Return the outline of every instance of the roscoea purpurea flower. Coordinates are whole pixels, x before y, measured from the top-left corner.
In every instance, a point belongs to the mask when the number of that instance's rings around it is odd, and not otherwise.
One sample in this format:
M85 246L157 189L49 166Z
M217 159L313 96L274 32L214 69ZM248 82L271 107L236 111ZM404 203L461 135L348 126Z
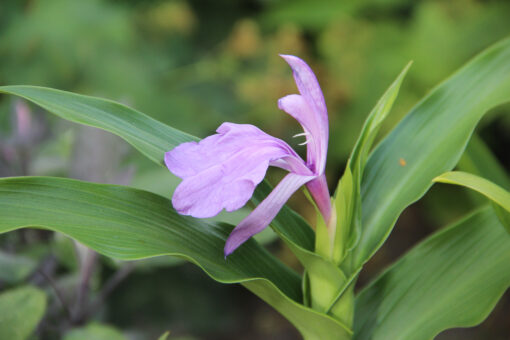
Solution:
M326 161L328 140L328 115L323 95L317 80L311 68L300 58L288 55L282 55L293 71L294 78L300 94L291 94L278 100L278 107L292 116L300 123L304 131L301 135L306 136L307 156L306 162L284 141L269 135L252 125L246 124L223 123L216 131L217 133L198 142L183 143L165 154L165 164L173 174L183 179L175 191L172 200L174 208L181 214L201 218L216 216L222 209L230 212L243 207L252 196L256 187L263 179L269 166L281 167L289 172L263 201L243 220L237 225L227 239L224 250L225 257L230 254L248 239L268 226L293 193L302 186L306 186L327 224L330 223L332 213L329 193L324 173Z

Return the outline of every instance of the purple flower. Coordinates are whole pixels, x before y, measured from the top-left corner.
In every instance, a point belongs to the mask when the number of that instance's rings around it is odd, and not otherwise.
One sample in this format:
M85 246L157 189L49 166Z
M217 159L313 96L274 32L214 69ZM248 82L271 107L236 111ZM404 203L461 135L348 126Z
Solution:
M230 212L238 209L245 205L252 196L256 186L262 181L269 166L281 167L289 172L274 189L232 232L228 238L224 250L226 257L248 239L268 226L292 194L305 184L328 225L331 217L331 206L329 193L324 173L326 160L328 139L328 120L327 111L323 95L314 73L304 61L294 56L282 55L292 69L295 81L300 94L294 94L283 97L278 102L278 107L296 119L303 128L307 146L307 158L306 162L285 142L269 135L252 125L244 124L224 123L216 130L217 134L208 137L199 142L183 143L165 154L165 163L169 170L183 180L177 188L172 199L174 208L181 214L202 218L215 216L223 209Z

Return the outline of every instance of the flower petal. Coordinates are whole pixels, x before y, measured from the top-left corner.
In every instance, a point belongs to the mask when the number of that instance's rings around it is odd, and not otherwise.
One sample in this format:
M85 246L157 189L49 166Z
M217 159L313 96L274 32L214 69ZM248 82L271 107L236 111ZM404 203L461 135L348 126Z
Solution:
M234 229L227 239L224 251L225 257L229 255L243 243L256 234L266 228L275 217L293 193L306 183L315 178L315 176L304 176L292 173L288 173L266 198L242 221Z
M289 64L293 71L294 78L299 91L312 108L323 119L327 122L328 119L327 114L327 110L323 94L316 77L311 68L301 59L295 56L289 55L281 55L282 58Z
M329 226L331 222L332 213L331 200L329 191L325 175L323 174L316 178L306 184L307 188L315 202L317 207L321 213L327 226Z
M302 125L304 130L309 134L307 138L309 146L307 149L307 163L311 169L317 174L322 174L325 168L327 152L328 136L329 132L328 127L328 117L327 110L322 92L316 77L311 69L304 61L297 57L289 55L281 55L292 68L296 84L301 95L292 95L281 98L278 103L279 108L290 114Z
M306 134L307 146L307 165L314 173L319 174L324 171L327 149L327 136L325 139L323 135L327 135L327 129L325 132L323 126L314 113L302 95L292 94L279 99L278 103L278 107L289 114L299 122ZM324 164L321 167L316 165Z
M234 211L245 205L252 195L255 188L263 179L269 165L276 160L281 160L291 168L295 168L299 165L309 173L304 163L290 147L284 142L263 132L255 126L224 123L217 130L218 134L206 138L198 143L194 142L186 143L180 145L165 154L165 162L170 171L183 179L174 193L172 200L174 208L181 214L202 218L215 216L223 209Z

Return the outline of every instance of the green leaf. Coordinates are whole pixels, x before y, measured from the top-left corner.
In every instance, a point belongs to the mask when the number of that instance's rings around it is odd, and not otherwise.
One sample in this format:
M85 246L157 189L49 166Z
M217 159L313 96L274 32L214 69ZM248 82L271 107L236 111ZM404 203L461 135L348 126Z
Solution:
M476 125L488 110L510 100L510 39L506 39L485 51L436 88L416 106L378 146L368 159L362 183L362 233L357 247L352 252L353 272L362 266L384 242L389 235L399 215L406 207L420 198L430 188L433 178L453 168L459 159Z
M344 174L340 180L335 194L334 204L337 214L337 220L336 231L332 255L334 262L341 263L347 252L354 248L359 240L361 225L361 183L368 154L383 122L389 113L396 99L402 83L412 63L409 62L379 100L367 118L349 160Z
M12 94L21 97L38 105L48 111L64 119L77 123L102 129L118 135L154 162L164 165L163 157L165 152L184 142L197 141L197 138L166 125L140 112L118 103L109 100L87 96L36 86L0 86L0 93Z
M359 270L351 272L351 262L343 263L347 253L353 250L359 240L361 229L361 181L367 156L383 121L389 113L397 96L403 80L411 64L410 62L403 70L377 103L366 120L361 133L349 160L343 175L338 184L332 203L336 213L336 230L332 233L327 232L326 227L319 224L317 228L316 251L324 257L341 266L343 275L342 280L324 276L325 280L330 281L329 285L322 284L313 296L323 296L325 310L348 326L352 326L354 290L353 285L356 280ZM343 272L348 272L348 277Z
M353 178L350 161L349 161L336 189L332 204L335 210L337 220L335 233L333 242L328 244L328 248L330 256L335 263L341 264L349 248L349 240L353 238L353 244L358 240L354 240L354 234L359 231L355 222L356 218L357 206L360 202L360 195L358 178Z
M8 290L0 295L0 339L19 340L27 339L34 330L43 316L46 308L46 297L43 291L37 288L28 286Z
M301 305L301 278L251 239L225 260L223 256L224 242L233 228L229 225L210 222L179 215L172 209L170 200L149 192L121 186L88 183L75 180L45 177L0 178L0 233L24 227L36 227L60 232L107 256L119 259L129 260L164 255L174 255L185 259L197 265L215 280L225 283L241 283L285 316L306 338L315 339L347 338L349 333L343 326L332 318Z
M159 340L167 340L169 335L170 335L170 331L167 331L161 335L158 339Z
M66 334L63 339L66 340L126 340L126 337L118 330L110 326L93 322L84 327L73 329Z
M314 309L320 312L332 315L350 328L353 325L344 318L329 312L331 301L337 296L340 289L344 286L347 279L343 271L330 260L330 254L321 251L329 252L331 240L327 226L308 190L304 189L303 191L310 204L315 208L316 214L316 253L305 260L308 265L303 276L304 281L303 286L304 297L309 305Z
M18 255L14 255L3 252L0 252L0 280L7 283L12 284L18 283L26 279L33 271L37 265L36 261L24 256Z
M469 173L459 171L447 172L433 179L436 182L459 185L466 187L478 192L485 196L503 209L496 208L496 212L502 223L510 233L510 223L507 222L510 220L510 193L487 179Z
M198 139L159 122L137 111L120 104L108 100L75 94L52 89L30 86L5 86L0 88L0 92L16 95L24 98L38 105L62 118L78 123L96 127L109 131L123 138L146 156L160 165L164 165L164 153L183 142L194 141ZM344 276L339 269L313 252L315 234L303 218L289 208L285 206L271 223L271 227L286 243L306 268L318 275L331 277L335 280ZM252 200L256 204L263 200L273 188L263 181L257 188ZM222 249L223 245L218 245L218 249Z
M183 142L197 141L197 138L170 127L126 106L107 100L47 88L31 86L5 86L0 88L0 92L16 95L26 99L57 115L62 118L78 123L96 127L109 131L123 138L150 159L163 166L164 153ZM314 272L332 282L344 276L342 272L332 264L313 252L315 234L306 221L299 215L285 205L270 225L278 236L283 239L308 271ZM257 188L251 201L256 204L260 203L269 193L272 189L268 183L264 181Z
M460 170L481 176L491 181L507 190L510 190L510 179L504 168L490 150L480 137L474 134L469 142L469 143L457 166Z
M493 208L501 223L506 229L509 234L510 234L510 213L499 205L493 203Z
M492 209L485 207L452 226L438 232L413 249L362 291L356 299L355 339L366 340L402 340L406 339L421 340L431 339L443 330L455 327L470 327L478 324L486 318L504 292L510 285L510 237L502 228Z
M390 112L397 97L403 81L412 63L413 62L409 62L379 100L366 119L363 127L350 158L353 163L352 166L362 175L368 154L379 131L383 122Z
M184 142L198 141L198 138L185 133L159 122L140 112L118 103L112 101L48 88L32 86L1 86L0 93L12 94L23 98L66 120L99 128L113 133L121 137L150 159L160 165L164 167L164 153ZM322 259L313 253L314 239L314 232L303 218L289 208L285 206L270 225L275 231L289 246L306 267L310 267ZM257 187L252 201L256 204L263 200L273 188L265 181Z
M510 180L504 168L481 139L475 134L471 139L465 152L459 162L457 167L461 170L482 176L507 190L510 190ZM503 226L510 232L510 214L503 208L498 205L493 203L493 207ZM473 199L479 200L479 195L473 196Z
M435 178L434 177L434 182L438 182L463 186L469 188L478 192L485 196L509 212L510 212L510 193L487 179L469 173L458 171L453 171L451 172L447 172Z

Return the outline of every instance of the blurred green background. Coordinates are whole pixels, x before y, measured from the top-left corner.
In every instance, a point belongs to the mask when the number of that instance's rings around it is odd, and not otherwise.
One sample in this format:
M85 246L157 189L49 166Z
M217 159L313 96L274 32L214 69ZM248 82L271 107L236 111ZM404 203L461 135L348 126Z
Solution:
M409 60L414 61L393 111L382 130L384 136L426 92L487 46L510 35L510 2L465 0L437 1L383 0L331 1L251 0L247 1L79 0L1 0L0 5L0 84L25 84L46 86L120 101L177 128L201 137L211 134L222 122L251 123L303 150L291 136L301 131L297 123L277 109L276 99L296 91L290 70L277 54L294 54L306 60L316 73L325 95L331 123L327 176L333 191L365 118L375 102ZM193 266L160 259L129 264L114 263L75 246L64 237L41 231L27 230L0 236L0 290L28 282L45 288L52 297L47 313L33 339L92 339L92 334L106 334L107 339L153 339L170 329L169 339L295 339L299 336L283 318L239 286L223 286L212 281ZM0 176L27 175L64 176L99 182L128 184L169 196L178 182L163 169L157 169L116 137L88 128L81 128L62 121L13 98L2 95L0 99ZM405 211L388 242L366 268L360 279L360 287L424 236L462 216L475 205L461 188L436 186L422 200ZM484 118L478 132L508 171L510 167L510 118L508 107L499 109ZM508 293L487 321L474 329L445 331L438 339L507 339L510 332ZM269 242L270 249L286 262L300 269L288 250L278 242ZM308 217L312 212L299 195L290 202ZM70 309L82 310L79 318L67 316L61 300ZM234 224L245 212L219 217Z

